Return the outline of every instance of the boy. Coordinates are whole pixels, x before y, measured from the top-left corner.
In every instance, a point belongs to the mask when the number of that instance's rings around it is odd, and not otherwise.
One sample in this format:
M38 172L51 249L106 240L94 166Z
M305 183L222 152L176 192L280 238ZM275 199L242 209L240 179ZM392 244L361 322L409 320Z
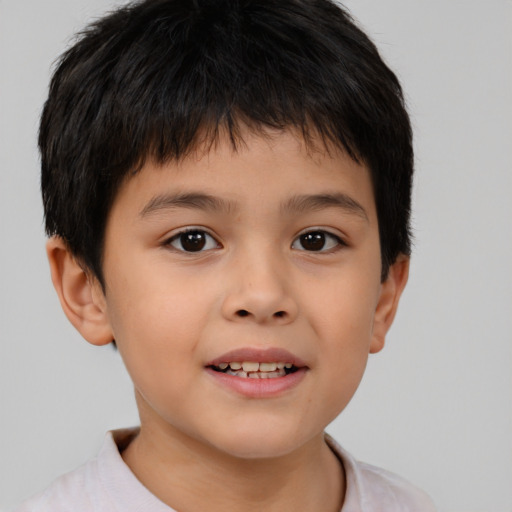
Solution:
M203 0L148 0L122 8L89 27L61 60L53 78L41 122L42 186L52 279L65 314L88 342L100 346L114 341L133 380L141 427L109 433L98 458L56 481L48 490L21 506L20 511L263 511L433 511L433 505L421 491L386 471L359 463L323 433L326 426L345 408L361 380L369 353L381 350L407 280L410 249L409 218L413 160L410 125L396 77L381 60L376 49L345 12L328 0Z

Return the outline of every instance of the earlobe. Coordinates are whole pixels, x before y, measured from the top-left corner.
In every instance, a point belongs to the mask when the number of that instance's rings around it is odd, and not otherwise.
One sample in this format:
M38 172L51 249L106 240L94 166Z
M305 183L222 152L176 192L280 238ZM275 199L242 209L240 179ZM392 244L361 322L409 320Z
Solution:
M398 308L399 301L408 279L410 258L404 255L399 255L395 263L390 267L388 277L382 284L374 319L372 338L370 346L370 353L374 353L378 352L384 347L386 334L391 326Z
M69 250L66 244L60 237L54 236L48 240L46 247L51 273L52 281L59 298L62 308L68 319L87 341L95 345L104 345L113 341L113 333L109 322L104 295L98 282L93 276L88 275Z

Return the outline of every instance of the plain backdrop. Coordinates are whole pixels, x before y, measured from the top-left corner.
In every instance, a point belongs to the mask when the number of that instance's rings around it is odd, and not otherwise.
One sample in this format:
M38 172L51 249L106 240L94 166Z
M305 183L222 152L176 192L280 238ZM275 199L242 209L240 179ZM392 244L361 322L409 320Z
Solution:
M416 240L409 284L384 352L370 357L367 373L352 403L327 430L358 458L395 471L424 488L444 512L512 512L512 176L512 3L508 0L352 0L345 3L370 34L404 85L415 130L416 164L414 223ZM85 343L66 321L51 285L44 249L36 144L38 117L45 97L52 63L67 46L73 33L116 4L110 0L0 0L0 398L0 509L6 510L95 454L106 430L138 423L130 382L118 355L110 347L96 348Z

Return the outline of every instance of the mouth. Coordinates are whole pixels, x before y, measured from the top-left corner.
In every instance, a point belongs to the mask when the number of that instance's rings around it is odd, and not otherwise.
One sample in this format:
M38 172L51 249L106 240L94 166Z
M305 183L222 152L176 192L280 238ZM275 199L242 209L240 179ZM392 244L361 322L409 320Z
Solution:
M290 362L284 361L269 362L247 361L231 361L229 362L224 362L214 365L209 366L213 371L237 377L249 379L272 379L284 377L298 371L299 367Z
M214 380L220 386L246 398L269 398L282 396L296 388L304 379L309 370L309 366L305 362L287 350L275 347L263 348L248 347L232 350L208 362L205 368L207 372Z

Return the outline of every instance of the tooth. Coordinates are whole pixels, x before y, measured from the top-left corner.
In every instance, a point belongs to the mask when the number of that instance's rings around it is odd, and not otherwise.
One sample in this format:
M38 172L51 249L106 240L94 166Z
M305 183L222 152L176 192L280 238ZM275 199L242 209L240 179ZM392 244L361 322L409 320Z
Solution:
M232 370L240 370L242 368L242 364L239 362L232 362L228 364L230 366Z
M247 378L248 376L246 372L244 371L239 371L235 373L237 377Z
M248 376L249 378L258 379L260 378L260 374L257 372L251 372L253 373L249 373Z
M277 363L273 362L271 363L260 363L259 366L259 370L262 372L271 372L276 370L277 368Z
M278 363L277 364L277 369L283 369L285 367L285 363L280 362Z
M284 366L284 368L289 369L291 369L293 365L290 363L286 363Z
M271 378L272 373L270 372L259 372L258 374L260 379L264 379Z
M224 370L230 365L227 363L220 363L218 366L219 369Z
M260 364L257 362L248 362L246 361L242 363L242 367L245 372L257 372L259 369Z

